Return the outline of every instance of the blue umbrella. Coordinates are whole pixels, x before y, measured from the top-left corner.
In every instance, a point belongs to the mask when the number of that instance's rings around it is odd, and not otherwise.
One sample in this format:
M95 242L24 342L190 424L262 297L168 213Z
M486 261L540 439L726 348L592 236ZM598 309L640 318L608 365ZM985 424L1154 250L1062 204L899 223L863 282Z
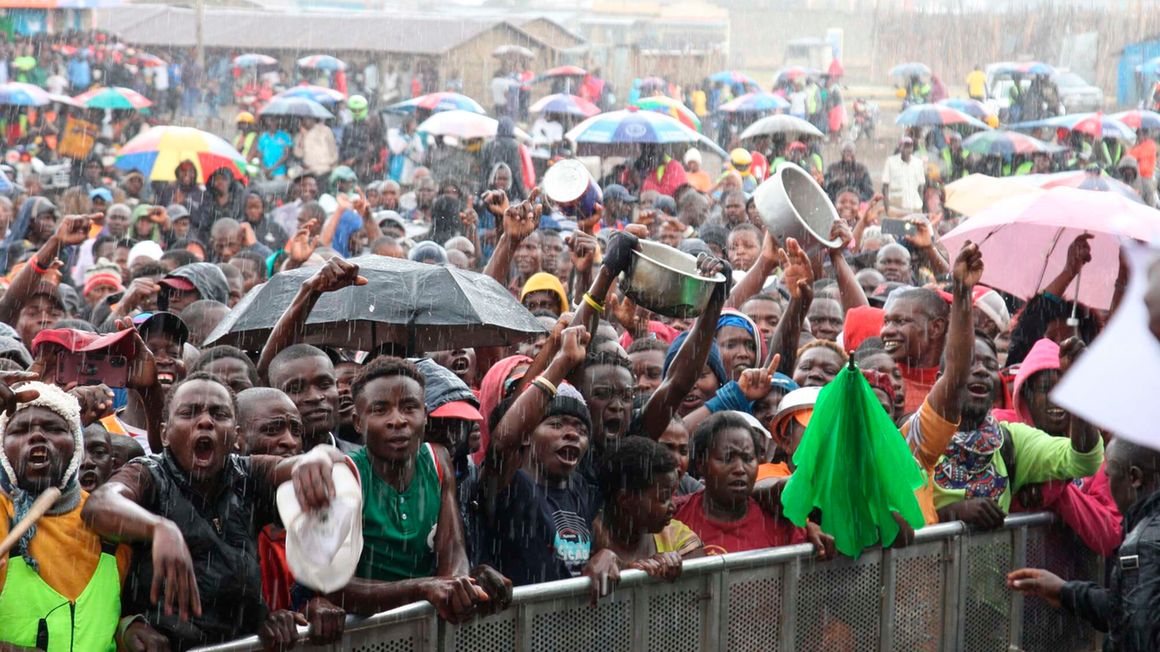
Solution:
M0 85L0 105L17 106L28 106L35 107L48 105L52 100L47 91L35 85L21 82L10 82Z
M988 125L962 112L948 106L933 104L921 104L910 106L895 119L896 124L902 126L944 126L963 125L984 130L991 129Z
M727 70L723 70L708 76L709 81L714 83L737 84L741 84L747 88L751 87L757 89L761 86L753 79L747 75L738 71Z
M332 72L342 71L346 69L347 65L342 60L330 55L321 54L319 55L311 55L303 57L297 60L298 67L303 68L322 70Z
M672 145L705 145L724 157L727 153L712 141L673 118L660 113L630 107L626 109L601 114L588 119L569 131L566 137L576 143L579 155L597 155L622 153L626 150L638 149L641 144Z
M277 94L274 98L283 97L304 97L324 105L332 105L345 100L347 95L337 90L319 86L302 84L285 90Z
M1080 113L1060 116L1034 121L1023 122L1011 125L1007 128L1018 131L1029 131L1043 127L1075 131L1101 138L1113 138L1131 143L1135 141L1135 132L1133 128L1111 116L1100 113Z
M282 116L311 117L321 119L330 119L335 116L319 103L306 97L274 97L259 112L259 116Z
M992 70L992 74L996 76L1011 76L1015 75L1028 76L1050 76L1055 74L1055 69L1051 66L1042 62L1032 61L1028 62L1017 63L1011 62L999 64Z
M894 66L889 72L890 77L928 77L932 74L930 68L925 64L918 62L909 62Z
M992 114L983 103L977 100L966 98L949 98L938 101L937 105L948 106L973 117L981 120Z
M742 95L719 106L717 110L726 113L753 113L772 112L789 109L789 102L779 95L766 92L753 92Z

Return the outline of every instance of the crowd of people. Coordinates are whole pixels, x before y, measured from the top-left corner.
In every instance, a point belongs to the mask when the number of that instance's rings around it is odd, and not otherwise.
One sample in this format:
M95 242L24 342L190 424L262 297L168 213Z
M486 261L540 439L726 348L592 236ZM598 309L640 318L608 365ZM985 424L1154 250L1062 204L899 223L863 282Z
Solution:
M1111 558L1128 537L1136 566L1120 561L1110 591L1025 568L1011 575L1011 587L1066 605L1110 633L1111 649L1152 649L1158 636L1148 583L1137 587L1129 573L1152 572L1160 452L1119 441L1052 402L1051 392L1113 313L1062 298L1092 258L1088 235L1068 243L1067 266L1029 298L1013 296L979 284L987 262L974 244L949 257L939 238L964 219L942 206L941 184L992 164L965 154L956 133L937 129L906 136L875 180L850 142L828 168L816 143L768 139L732 150L722 169L706 169L700 149L646 147L599 179L602 201L589 213L551 201L540 191L505 114L497 135L464 159L417 135L414 121L385 131L360 95L350 96L341 130L309 118L288 125L240 115L235 143L278 189L182 160L167 183L90 156L77 162L69 188L45 189L35 174L17 171L12 195L0 197L0 430L0 535L33 520L0 562L0 649L179 650L256 634L270 650L291 647L306 623L313 643L339 640L347 614L369 615L418 601L428 602L453 623L509 608L513 587L580 576L591 578L593 602L610 593L624 568L671 580L689 558L809 542L822 560L837 554L821 513L799 526L783 516L779 494L803 460L796 457L822 389L850 364L861 372L924 475L915 497L926 525L951 521L993 530L1013 511L1053 510L1067 527L1066 540ZM517 345L423 350L384 339L369 350L306 343L311 311L323 296L365 283L358 256L390 257L478 272L508 289L544 332ZM290 570L276 490L288 482L303 511L327 510L335 499L335 468L348 468L361 484L363 542L353 580L331 591L312 589ZM667 317L636 303L619 287L643 241L657 241L695 258L701 275L723 277L694 317ZM800 165L823 185L838 211L826 244L783 237L769 230L753 193L773 170ZM246 295L281 273L312 269L264 341L251 351L216 343L211 334ZM1095 164L1121 171L1130 157L1092 160L1104 142L1079 139L1061 159L1034 156L1026 172ZM915 530L899 517L900 536L884 545L907 546ZM1141 158L1133 184L1153 181ZM14 121L34 136L36 121Z

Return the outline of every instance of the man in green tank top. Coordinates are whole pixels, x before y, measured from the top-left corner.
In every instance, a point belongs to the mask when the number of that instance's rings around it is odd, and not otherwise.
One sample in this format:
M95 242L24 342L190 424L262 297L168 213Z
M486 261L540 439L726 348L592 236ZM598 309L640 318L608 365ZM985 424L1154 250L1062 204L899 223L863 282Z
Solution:
M380 357L367 364L353 382L352 393L355 402L354 425L366 442L365 448L350 455L359 472L363 496L363 549L355 578L342 590L328 597L351 613L370 615L422 599L431 602L443 618L458 623L479 614L506 607L511 598L511 582L487 565L469 569L459 511L454 468L447 450L440 445L423 443L426 418L424 377L412 363L397 358Z

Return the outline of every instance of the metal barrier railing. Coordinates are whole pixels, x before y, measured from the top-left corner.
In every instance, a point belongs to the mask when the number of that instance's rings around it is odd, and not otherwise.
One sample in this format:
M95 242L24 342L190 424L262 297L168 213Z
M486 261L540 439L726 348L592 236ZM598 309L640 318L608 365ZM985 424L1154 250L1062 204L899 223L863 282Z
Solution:
M1084 548L1052 539L1067 536L1048 513L1008 516L1003 529L974 533L958 522L922 528L911 546L897 550L867 549L860 558L817 562L808 544L689 560L677 582L656 581L639 571L626 571L614 593L591 607L587 579L580 578L516 588L511 609L457 626L439 620L429 603L417 603L366 618L350 618L342 641L332 646L304 646L311 650L352 650L356 652L399 652L572 651L797 650L1017 650L1061 652L1097 649L1097 632L1040 600L1027 601L1004 586L1007 572L1023 566L1045 567L1071 579L1101 579L1102 561ZM206 652L261 650L256 637L201 649Z

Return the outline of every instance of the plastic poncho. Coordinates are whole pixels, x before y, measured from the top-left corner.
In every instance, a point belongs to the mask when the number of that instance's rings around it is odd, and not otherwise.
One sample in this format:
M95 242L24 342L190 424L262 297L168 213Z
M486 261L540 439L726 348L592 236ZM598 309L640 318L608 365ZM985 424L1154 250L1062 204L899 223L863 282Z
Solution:
M822 512L821 530L834 537L837 551L855 558L866 548L881 543L890 545L900 530L890 512L897 512L916 530L924 525L923 515L914 493L926 481L906 442L881 406L860 370L851 362L820 393L809 425L793 458L797 468L783 491L782 500L785 516L798 526L804 526L810 513L817 507Z

